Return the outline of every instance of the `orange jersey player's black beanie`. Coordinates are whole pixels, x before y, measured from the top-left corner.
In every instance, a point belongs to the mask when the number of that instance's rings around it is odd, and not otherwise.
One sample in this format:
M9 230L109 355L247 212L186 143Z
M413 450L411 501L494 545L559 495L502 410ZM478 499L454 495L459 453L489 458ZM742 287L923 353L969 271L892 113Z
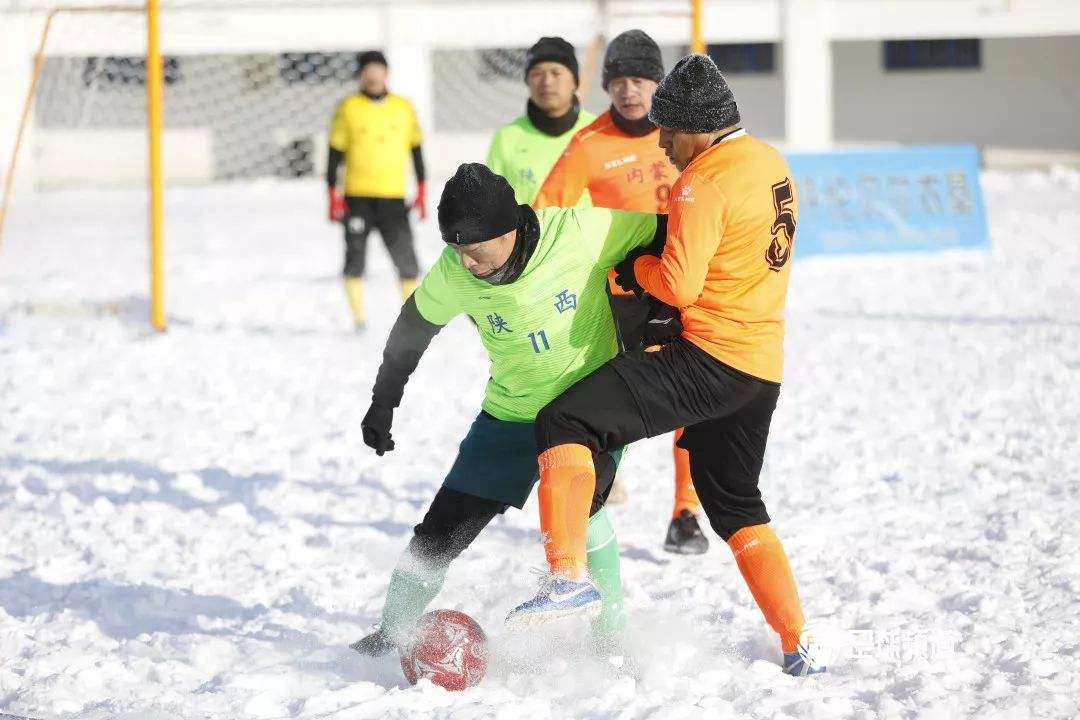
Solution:
M664 70L661 52L656 42L642 30L632 29L619 34L609 44L605 52L602 76L602 86L606 91L611 80L620 77L635 77L648 79L660 83L664 77Z
M680 60L658 86L653 96L649 118L653 123L672 130L690 133L708 133L739 124L741 117L732 92L721 72L711 58L705 55L693 54Z
M542 62L555 62L563 65L570 70L575 80L575 85L579 84L579 67L573 46L567 41L560 37L550 37L546 36L540 38L527 52L526 56L525 73L526 78L533 67Z
M438 207L438 221L443 240L448 244L463 245L487 241L502 236L517 228L519 223L518 205L513 190L505 178L494 173L482 163L466 163L459 166L453 177L446 182Z

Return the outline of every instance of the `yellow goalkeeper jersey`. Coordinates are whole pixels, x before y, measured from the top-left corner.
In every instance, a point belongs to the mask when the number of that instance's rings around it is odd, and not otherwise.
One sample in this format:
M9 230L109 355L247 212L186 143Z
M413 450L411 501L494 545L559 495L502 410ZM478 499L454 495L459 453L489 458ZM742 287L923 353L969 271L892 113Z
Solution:
M422 140L420 127L412 104L404 97L391 93L377 101L360 94L350 96L339 104L332 120L329 142L331 147L344 153L346 170L345 195L386 198L404 198L406 189L406 169L410 160L412 148L419 146Z

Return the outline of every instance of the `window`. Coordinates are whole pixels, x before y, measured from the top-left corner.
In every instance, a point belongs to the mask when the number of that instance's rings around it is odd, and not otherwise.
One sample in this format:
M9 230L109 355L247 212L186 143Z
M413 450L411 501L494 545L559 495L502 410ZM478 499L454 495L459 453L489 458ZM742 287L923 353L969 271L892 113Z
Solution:
M726 44L708 45L707 54L714 60L721 71L726 74L772 74L775 70L775 43L742 43L740 44Z
M82 76L84 87L96 86L113 87L146 86L146 59L142 57L108 56L104 57L85 57ZM179 58L166 56L163 60L163 77L165 85L172 85L180 81L181 77Z
M915 40L885 41L884 46L884 64L887 71L938 69L978 69L981 65L981 43L979 39L946 39L944 40Z
M478 77L485 79L492 79L499 78L520 81L525 76L525 70L527 49L484 49L476 51L479 59Z
M287 84L318 84L331 83L340 84L354 77L358 68L358 58L356 53L348 52L329 53L315 52L290 52L280 54L278 60L278 73Z

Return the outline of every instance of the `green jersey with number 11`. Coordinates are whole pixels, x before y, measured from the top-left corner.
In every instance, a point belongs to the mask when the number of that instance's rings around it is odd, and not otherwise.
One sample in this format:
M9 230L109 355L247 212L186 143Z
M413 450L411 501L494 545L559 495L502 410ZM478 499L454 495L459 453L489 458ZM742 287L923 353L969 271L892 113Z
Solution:
M608 270L635 248L651 243L657 228L656 215L603 209L548 208L537 212L541 237L522 274L511 283L497 286L476 278L464 268L456 252L448 246L413 295L420 315L433 324L444 325L462 312L473 318L492 363L482 409L502 421L533 422L538 411L576 382L618 354L618 344L606 290Z

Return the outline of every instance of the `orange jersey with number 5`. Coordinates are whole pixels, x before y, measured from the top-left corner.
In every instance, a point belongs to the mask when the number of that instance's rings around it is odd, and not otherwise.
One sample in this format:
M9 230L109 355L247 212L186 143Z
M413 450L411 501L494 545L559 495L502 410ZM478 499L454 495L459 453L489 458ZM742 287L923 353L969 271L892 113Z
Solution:
M794 185L787 162L776 149L740 130L710 147L691 162L672 186L666 247L660 258L645 256L635 262L635 277L645 290L662 301L681 309L685 338L729 366L765 381L780 382L782 374L784 325L783 316L798 209Z

